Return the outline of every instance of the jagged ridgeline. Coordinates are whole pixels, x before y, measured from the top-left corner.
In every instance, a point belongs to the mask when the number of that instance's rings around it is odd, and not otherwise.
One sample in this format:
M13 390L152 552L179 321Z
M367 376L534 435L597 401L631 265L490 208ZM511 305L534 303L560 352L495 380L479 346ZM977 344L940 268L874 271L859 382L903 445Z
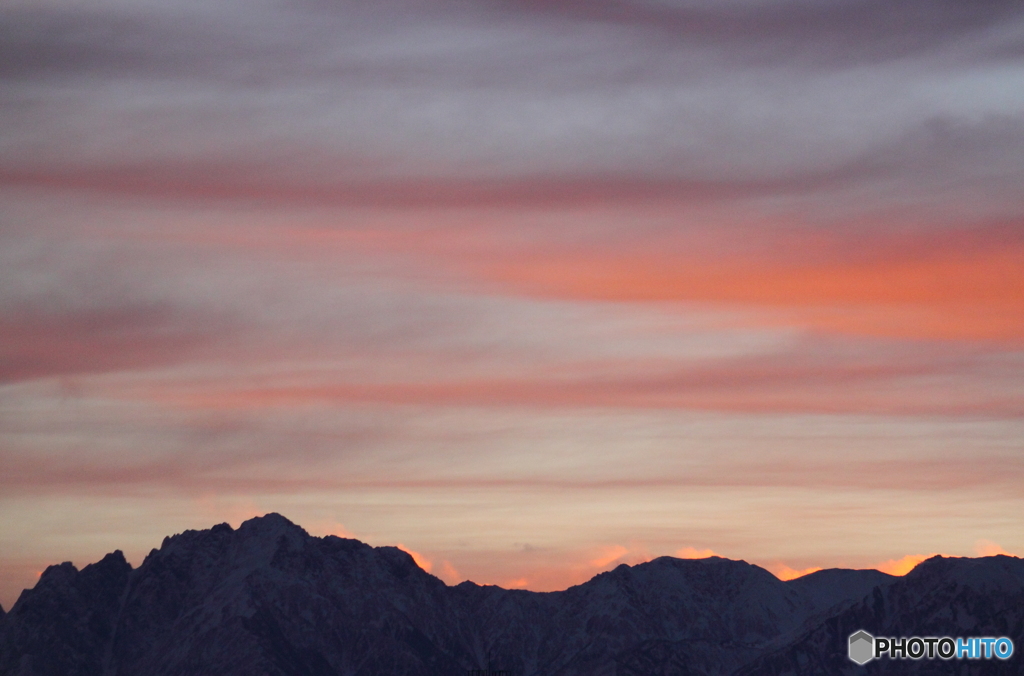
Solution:
M624 565L562 592L541 593L464 583L451 588L419 568L408 554L394 547L373 547L352 539L313 537L278 514L245 521L236 531L226 524L169 537L134 571L118 551L79 571L69 563L50 567L0 620L0 675L92 676L187 675L292 676L375 675L459 676L502 672L516 676L872 674L877 673L1024 674L1024 663L1018 655L1007 661L876 661L860 668L846 658L847 636L861 628L880 636L943 635L1024 636L1024 560L1003 556L974 559L932 558L901 579L874 571L826 570L785 583L755 565L724 559L682 560L666 557L632 567Z

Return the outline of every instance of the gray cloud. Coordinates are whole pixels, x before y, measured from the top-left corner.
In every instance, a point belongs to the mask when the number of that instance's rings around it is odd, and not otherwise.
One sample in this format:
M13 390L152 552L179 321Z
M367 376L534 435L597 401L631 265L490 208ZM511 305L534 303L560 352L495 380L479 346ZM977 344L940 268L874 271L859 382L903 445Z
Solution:
M643 185L658 195L675 181L701 188L726 182L725 200L749 188L771 191L777 181L783 194L798 183L817 191L833 177L879 173L863 159L892 147L892 171L913 174L923 162L936 169L920 147L901 141L943 118L956 127L990 127L989 116L1019 121L1024 101L1013 95L1024 75L1019 53L1022 12L1015 2L871 2L727 4L610 2L574 3L494 2L298 3L167 7L106 3L88 11L15 7L0 14L6 52L1 73L11 84L0 103L8 127L3 139L5 183L24 181L24 174L51 176L53 183L182 184L177 174L221 192L291 192L301 199L326 199L327 192L373 194L362 182L417 180L568 180ZM961 179L958 165L944 171L948 182ZM89 179L63 177L68 172L90 173ZM442 193L428 181L423 192Z
M954 56L962 65L1017 56L1021 42L1018 30L1024 11L1011 0L973 2L917 0L895 4L877 0L836 2L708 3L631 2L618 0L587 2L528 2L513 0L485 3L442 0L431 2L383 2L370 5L350 2L220 3L216 8L143 4L93 5L91 9L53 5L12 7L0 14L4 60L0 76L15 79L65 75L185 77L259 86L296 78L390 85L477 86L518 85L563 89L653 81L677 82L710 78L729 68L793 67L799 69L836 69L926 55L942 65Z
M697 44L721 48L740 62L798 64L815 68L839 67L893 60L936 51L967 39L976 38L1004 23L1019 22L1023 14L1019 4L1008 0L993 0L969 4L953 1L913 0L896 4L879 0L848 0L817 2L784 1L743 3L715 2L665 2L645 0L602 0L597 2L506 0L502 4L514 15L530 13L563 17L573 21L594 21L636 27L663 36L662 48L682 44Z

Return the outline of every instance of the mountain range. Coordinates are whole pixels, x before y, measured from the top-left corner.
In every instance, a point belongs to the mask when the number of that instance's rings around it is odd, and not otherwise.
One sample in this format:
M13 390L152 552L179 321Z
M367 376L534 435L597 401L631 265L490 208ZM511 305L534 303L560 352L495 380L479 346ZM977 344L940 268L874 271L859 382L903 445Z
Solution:
M877 636L1008 636L1019 646L1024 635L1024 560L1007 556L927 559L903 578L871 570L825 570L784 582L758 566L717 557L695 560L662 557L636 566L623 565L561 592L531 592L465 582L451 587L418 567L410 555L395 547L374 547L353 539L312 536L279 514L268 514L232 528L225 524L168 537L134 570L119 550L78 571L70 562L49 567L6 614L0 608L0 676L368 676L372 675L419 676L795 676L827 674L1024 674L1024 661L1018 653L1008 660L875 660L860 668L847 658L847 638L861 628Z

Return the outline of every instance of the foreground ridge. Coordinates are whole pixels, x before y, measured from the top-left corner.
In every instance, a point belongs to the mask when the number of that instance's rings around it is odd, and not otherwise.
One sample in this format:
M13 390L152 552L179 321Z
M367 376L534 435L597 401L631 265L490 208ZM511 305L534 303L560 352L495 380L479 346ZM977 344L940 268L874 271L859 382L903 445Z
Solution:
M464 583L451 587L419 568L410 555L394 547L372 547L355 539L311 536L281 515L269 514L232 528L226 524L169 537L134 571L119 550L79 571L69 563L51 566L5 615L0 612L0 674L90 676L237 674L334 676L377 675L461 676L475 670L516 675L788 675L830 673L957 673L964 664L933 662L874 663L865 670L846 659L847 636L861 628L882 635L984 634L1009 636L1017 642L1024 633L1024 560L1005 556L970 559L932 557L902 579L871 570L826 570L784 583L756 565L719 558L686 560L664 557L631 567L625 564L565 591L543 593ZM1022 674L1019 659L985 665L985 674Z

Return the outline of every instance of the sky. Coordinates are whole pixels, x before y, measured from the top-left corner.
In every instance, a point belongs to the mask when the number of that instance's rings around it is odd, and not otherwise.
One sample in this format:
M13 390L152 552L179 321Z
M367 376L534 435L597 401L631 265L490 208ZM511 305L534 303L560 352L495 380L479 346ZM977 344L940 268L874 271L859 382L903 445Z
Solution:
M167 535L278 511L316 535L334 534L406 549L440 578L540 590L564 589L612 567L662 556L741 558L787 578L818 567L878 568L901 574L927 555L1024 555L1024 7L1014 0L378 0L3 0L0 17L0 603L7 609L48 565L70 560L81 567L118 548L136 565Z

